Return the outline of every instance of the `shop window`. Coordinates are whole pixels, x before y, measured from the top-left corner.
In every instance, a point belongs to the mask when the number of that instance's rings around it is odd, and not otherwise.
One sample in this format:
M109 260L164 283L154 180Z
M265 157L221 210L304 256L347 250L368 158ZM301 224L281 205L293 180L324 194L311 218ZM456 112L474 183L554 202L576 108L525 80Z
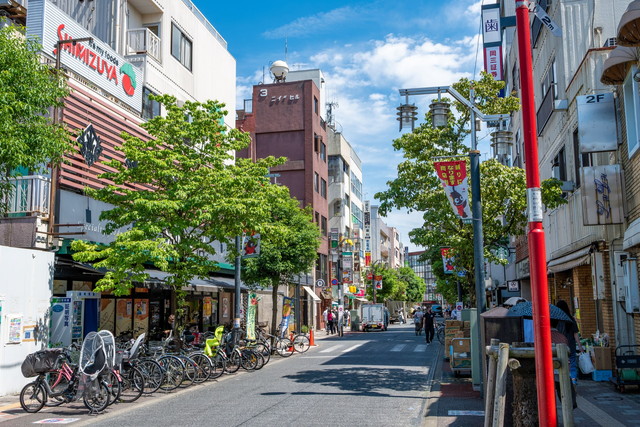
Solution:
M161 114L161 107L159 101L149 99L149 95L157 95L146 87L143 87L142 112L143 119L148 120L152 118Z
M172 23L171 52L172 56L178 60L181 64L191 71L192 69L192 43L176 25Z
M637 118L640 111L640 107L638 97L638 84L633 77L638 70L634 64L628 73L623 85L624 106L628 155L630 159L638 150L640 146L639 139L639 135Z

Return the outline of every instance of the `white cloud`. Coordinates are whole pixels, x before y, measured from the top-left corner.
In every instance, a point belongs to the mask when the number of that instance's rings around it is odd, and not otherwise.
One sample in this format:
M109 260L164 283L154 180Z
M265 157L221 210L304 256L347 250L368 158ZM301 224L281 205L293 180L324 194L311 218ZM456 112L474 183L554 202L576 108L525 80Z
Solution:
M279 27L275 29L264 32L263 36L268 39L276 39L288 37L297 37L312 34L330 27L349 21L355 12L353 8L346 6L326 12L322 12L311 16L303 17L297 19L285 25Z

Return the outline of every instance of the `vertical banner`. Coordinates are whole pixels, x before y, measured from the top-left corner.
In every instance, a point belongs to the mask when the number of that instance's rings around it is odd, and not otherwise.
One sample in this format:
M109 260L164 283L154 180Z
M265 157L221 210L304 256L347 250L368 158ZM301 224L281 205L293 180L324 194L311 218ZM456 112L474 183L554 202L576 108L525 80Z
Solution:
M491 47L484 47L484 61L485 71L493 76L495 80L504 80L503 74L502 53L502 46L495 46Z
M243 235L243 246L242 257L254 257L260 255L260 234L250 234Z
M453 274L454 272L454 257L451 251L451 248L441 248L441 254L443 262L444 269L444 273L447 274Z
M381 275L375 275L374 278L374 284L376 289L382 289L383 276Z
M249 301L247 313L247 320L246 324L247 328L247 340L255 340L256 338L255 330L256 322L256 314L258 301L256 293L249 293Z
M434 162L434 166L437 174L440 179L448 199L453 209L455 215L462 219L468 219L472 218L468 195L468 183L466 167L466 161L456 161Z
M283 300L282 318L280 336L282 337L286 336L287 331L289 326L290 317L292 312L292 305L293 299L289 297L284 297Z
M624 217L624 203L622 195L623 185L622 172L620 164L615 164L611 165L602 165L582 168L583 187L582 191L583 225L596 225L619 224L623 223Z

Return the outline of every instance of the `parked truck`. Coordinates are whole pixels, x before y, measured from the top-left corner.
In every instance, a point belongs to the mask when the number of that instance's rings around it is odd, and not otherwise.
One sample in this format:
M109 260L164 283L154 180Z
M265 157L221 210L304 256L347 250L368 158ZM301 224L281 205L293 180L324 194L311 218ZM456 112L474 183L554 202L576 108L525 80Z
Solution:
M382 304L364 304L361 309L362 328L366 333L370 330L387 330L389 322L389 310Z

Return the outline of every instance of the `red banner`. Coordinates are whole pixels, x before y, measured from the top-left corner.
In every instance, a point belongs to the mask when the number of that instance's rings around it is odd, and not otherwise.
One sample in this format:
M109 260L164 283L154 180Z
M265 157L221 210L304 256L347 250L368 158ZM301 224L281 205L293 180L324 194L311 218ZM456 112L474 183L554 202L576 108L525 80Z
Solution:
M456 215L460 218L467 219L472 217L468 195L468 187L466 165L466 161L457 161L434 162L434 166L437 174L441 181L448 199Z

